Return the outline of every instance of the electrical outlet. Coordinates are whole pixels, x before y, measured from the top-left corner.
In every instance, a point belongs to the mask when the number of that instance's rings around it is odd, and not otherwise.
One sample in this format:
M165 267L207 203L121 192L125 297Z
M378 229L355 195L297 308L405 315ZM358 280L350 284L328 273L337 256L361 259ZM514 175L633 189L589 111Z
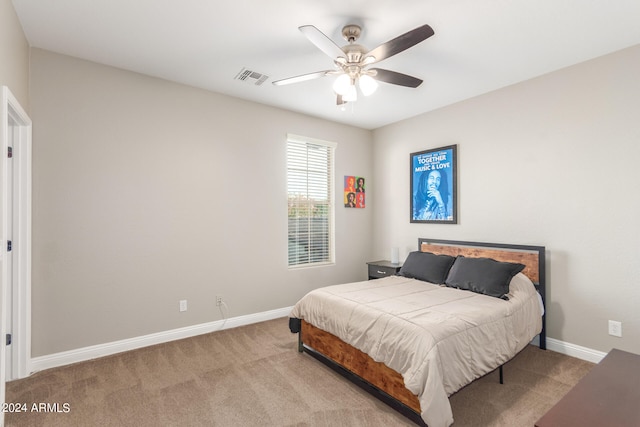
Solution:
M187 311L187 300L180 300L179 303L179 310L180 312L184 312Z
M221 306L223 302L223 300L221 296L216 296L216 306Z
M622 323L618 321L609 320L608 323L608 329L609 335L615 336L618 337L622 337Z

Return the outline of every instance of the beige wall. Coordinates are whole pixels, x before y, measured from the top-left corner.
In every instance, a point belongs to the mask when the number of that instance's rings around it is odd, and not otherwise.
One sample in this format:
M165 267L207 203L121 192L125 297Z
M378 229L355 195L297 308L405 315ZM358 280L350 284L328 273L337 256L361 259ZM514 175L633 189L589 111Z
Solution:
M232 317L291 306L308 290L323 285L365 279L373 209L356 210L336 206L336 266L289 271L287 267L287 234L285 137L288 132L336 142L336 189L340 190L343 175L372 176L371 132L304 116L33 48L32 54L31 101L33 122L33 357L222 319L214 298L222 295ZM188 311L180 314L177 301L188 299Z
M12 4L10 0L0 0L0 86L6 86L8 87L24 109L28 112L29 105L28 100L29 90L29 46Z
M373 195L376 199L374 256L387 256L390 246L400 246L404 255L417 247L417 237L543 245L548 249L548 333L551 338L601 351L608 351L613 347L640 353L640 201L637 195L640 178L638 163L640 159L640 45L631 48L379 129L374 132L375 183ZM459 169L459 225L409 224L409 153L458 143ZM607 335L608 319L623 321L623 339Z

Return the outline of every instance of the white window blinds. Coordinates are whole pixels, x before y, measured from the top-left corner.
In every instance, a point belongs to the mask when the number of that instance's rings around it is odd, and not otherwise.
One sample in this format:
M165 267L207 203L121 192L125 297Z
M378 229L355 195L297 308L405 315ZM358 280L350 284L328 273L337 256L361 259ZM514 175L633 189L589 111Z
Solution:
M288 266L295 267L333 262L333 220L334 216L333 195L333 167L336 144L288 134L287 141L287 180L288 202Z

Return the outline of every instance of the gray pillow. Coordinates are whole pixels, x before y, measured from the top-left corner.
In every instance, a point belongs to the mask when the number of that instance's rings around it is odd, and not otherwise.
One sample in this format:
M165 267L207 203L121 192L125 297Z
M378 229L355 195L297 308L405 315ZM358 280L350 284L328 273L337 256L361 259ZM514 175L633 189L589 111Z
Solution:
M438 255L428 252L422 252L417 251L409 253L398 274L405 277L412 278L436 284L443 284L451 267L455 261L455 257L444 255Z
M445 282L446 286L467 290L486 295L503 299L508 299L509 287L510 282L513 277L524 269L525 265L517 263L500 262L489 258L470 258L458 256L450 270Z

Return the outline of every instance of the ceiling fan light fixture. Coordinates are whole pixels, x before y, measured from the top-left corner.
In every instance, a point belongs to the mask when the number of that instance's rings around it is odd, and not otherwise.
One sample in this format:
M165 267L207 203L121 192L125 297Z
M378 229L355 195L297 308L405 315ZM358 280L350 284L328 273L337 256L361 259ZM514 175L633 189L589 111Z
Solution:
M378 87L378 83L374 78L366 74L359 77L359 86L364 96L368 96L372 94L376 91Z
M345 74L342 74L336 78L333 85L333 89L335 93L343 96L349 92L351 86L351 80L349 75Z
M357 101L357 91L355 85L350 85L348 90L343 96L343 100L346 102L353 102Z

